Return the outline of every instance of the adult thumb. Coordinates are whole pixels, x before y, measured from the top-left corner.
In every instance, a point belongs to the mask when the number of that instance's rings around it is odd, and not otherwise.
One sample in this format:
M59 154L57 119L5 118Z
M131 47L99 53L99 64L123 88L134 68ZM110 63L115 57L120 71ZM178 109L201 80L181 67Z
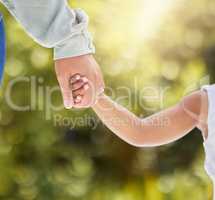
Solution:
M66 78L62 78L62 80L60 77L59 82L61 91L63 99L63 102L66 109L70 109L72 108L74 104L72 92L69 86L69 80L68 82Z
M73 106L74 105L73 100L72 92L65 88L63 90L62 88L62 93L64 105L66 109L71 109Z

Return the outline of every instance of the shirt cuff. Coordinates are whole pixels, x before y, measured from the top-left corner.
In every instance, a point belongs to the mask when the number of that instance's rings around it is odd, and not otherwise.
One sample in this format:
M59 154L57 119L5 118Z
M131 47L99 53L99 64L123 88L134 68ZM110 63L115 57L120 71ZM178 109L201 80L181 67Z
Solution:
M95 53L95 47L94 47L90 33L86 30L83 30L81 33L74 35L69 38L63 42L59 45L57 45L54 49L54 60L71 57L74 57L89 54Z
M202 90L206 91L208 96L208 136L206 141L204 142L206 143L210 141L214 141L215 140L211 140L208 138L214 137L214 132L215 134L214 130L215 114L214 110L215 108L215 84L211 85L207 85L202 87Z
M73 12L76 17L76 24L72 26L71 27L71 35L63 41L56 45L54 49L54 58L55 60L64 58L73 57L94 53L95 53L95 48L93 44L91 35L88 30L88 24L89 20L88 17L84 11L80 9L75 9L70 12Z

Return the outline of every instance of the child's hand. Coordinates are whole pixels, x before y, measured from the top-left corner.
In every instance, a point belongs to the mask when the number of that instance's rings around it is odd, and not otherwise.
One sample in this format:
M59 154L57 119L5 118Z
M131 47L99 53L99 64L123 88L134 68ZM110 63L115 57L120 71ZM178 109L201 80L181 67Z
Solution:
M73 75L70 79L70 86L72 90L72 94L73 96L74 102L76 105L80 104L86 92L89 88L89 83L88 79L84 76L81 76L80 74L77 74Z

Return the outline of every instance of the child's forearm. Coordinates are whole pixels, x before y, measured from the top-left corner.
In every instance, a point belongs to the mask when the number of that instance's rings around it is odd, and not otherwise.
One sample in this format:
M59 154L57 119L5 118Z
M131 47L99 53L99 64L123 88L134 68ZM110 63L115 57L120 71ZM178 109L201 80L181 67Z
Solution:
M176 140L182 137L195 127L198 126L199 121L200 111L202 96L201 92L197 92L187 97L179 104L169 109L163 111L145 119L141 119L137 117L133 114L121 106L117 104L108 97L104 95L100 97L97 103L93 108L96 113L106 126L111 130L119 137L128 143L137 146L156 146L168 143ZM190 113L185 111L187 109L194 115L190 115Z
M130 112L123 107L119 105L113 101L107 96L106 95L102 95L99 99L96 105L93 106L93 110L95 111L98 116L107 127L122 139L127 142L133 145L136 145L138 138L142 135L139 132L138 124L140 124L140 119Z

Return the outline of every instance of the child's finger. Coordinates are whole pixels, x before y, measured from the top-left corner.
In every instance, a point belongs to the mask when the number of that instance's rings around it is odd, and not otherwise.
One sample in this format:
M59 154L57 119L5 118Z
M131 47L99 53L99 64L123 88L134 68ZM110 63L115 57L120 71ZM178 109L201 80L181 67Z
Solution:
M81 80L80 80L76 82L71 85L71 87L72 91L73 91L77 90L81 88L86 84Z
M86 82L82 87L78 89L73 91L73 97L75 98L79 95L84 95L87 89L88 91L89 87L89 86Z
M70 84L72 84L81 79L81 75L79 74L74 74L70 79Z
M77 80L78 79L74 80L73 76L70 81L70 83L72 90L76 90L82 87L87 83L88 83L88 79L85 77L81 77L81 78Z
M79 95L75 98L74 99L75 104L77 104L81 103L83 97L80 95Z

